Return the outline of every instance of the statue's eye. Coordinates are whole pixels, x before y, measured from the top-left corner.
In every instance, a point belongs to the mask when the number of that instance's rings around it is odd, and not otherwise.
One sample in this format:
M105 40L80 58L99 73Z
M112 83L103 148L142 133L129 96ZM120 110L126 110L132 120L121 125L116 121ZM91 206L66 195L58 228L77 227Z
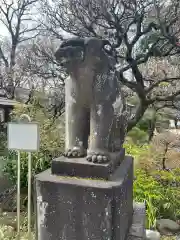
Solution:
M104 49L110 51L111 50L111 46L110 45L106 45L105 44Z

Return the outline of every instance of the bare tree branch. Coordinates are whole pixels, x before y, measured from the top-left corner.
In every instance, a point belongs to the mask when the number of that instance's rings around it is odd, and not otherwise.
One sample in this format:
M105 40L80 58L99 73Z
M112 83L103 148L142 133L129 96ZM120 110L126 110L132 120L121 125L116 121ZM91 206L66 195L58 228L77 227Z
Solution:
M11 45L9 49L8 57L4 56L7 55L7 51L6 54L1 47L0 50L0 58L3 60L6 74L5 74L4 78L6 77L3 82L6 85L12 86L8 88L10 89L14 89L14 87L17 83L18 79L14 77L17 75L15 70L16 64L17 55L17 51L19 44L28 40L34 38L38 35L38 30L40 26L40 24L36 24L36 26L31 26L25 27L24 25L24 21L31 20L33 20L32 15L30 11L33 6L39 1L37 0L21 0L15 1L11 0L11 1L2 0L1 2L2 2L0 6L0 21L3 23L7 30L10 36L11 40ZM13 98L13 94L12 92L12 96Z

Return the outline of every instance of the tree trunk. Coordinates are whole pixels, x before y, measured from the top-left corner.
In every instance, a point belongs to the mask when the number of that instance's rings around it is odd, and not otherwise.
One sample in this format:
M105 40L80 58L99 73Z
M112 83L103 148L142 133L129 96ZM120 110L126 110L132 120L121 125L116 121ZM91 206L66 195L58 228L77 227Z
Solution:
M175 126L175 128L178 129L178 120L176 119L174 120Z
M149 120L148 125L148 141L149 143L152 139L154 135L154 132L156 124L156 111L153 111L152 119Z
M165 170L166 170L166 163L165 165L166 159L166 154L168 150L168 145L166 145L163 158L162 161L162 169Z
M128 133L131 129L132 131L132 128L136 126L136 125L143 116L149 105L146 101L140 101L140 102L136 110L135 115L133 118L134 119L129 120L128 123L127 131Z

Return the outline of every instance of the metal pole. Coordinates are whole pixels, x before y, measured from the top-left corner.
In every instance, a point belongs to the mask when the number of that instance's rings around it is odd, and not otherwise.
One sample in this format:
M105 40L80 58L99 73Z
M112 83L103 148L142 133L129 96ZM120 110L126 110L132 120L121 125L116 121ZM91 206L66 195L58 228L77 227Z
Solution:
M32 184L31 179L31 171L32 167L31 162L31 152L29 152L28 155L28 240L31 240L31 188ZM28 120L28 122L31 122L31 120L30 116L26 114L22 114L20 117L20 120L24 119L23 118Z
M29 152L28 155L28 239L31 240L31 186L32 182L31 181L31 152Z
M20 239L20 182L21 184L20 179L21 170L20 159L20 151L18 151L18 157L17 172L17 239Z

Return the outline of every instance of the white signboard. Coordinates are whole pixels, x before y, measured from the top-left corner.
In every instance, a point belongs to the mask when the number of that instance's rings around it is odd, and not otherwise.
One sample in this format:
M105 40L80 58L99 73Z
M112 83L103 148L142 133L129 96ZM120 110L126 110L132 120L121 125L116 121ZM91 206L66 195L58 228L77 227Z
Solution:
M18 150L28 152L33 152L38 151L39 147L39 133L38 124L34 123L8 123L8 149L14 150Z

